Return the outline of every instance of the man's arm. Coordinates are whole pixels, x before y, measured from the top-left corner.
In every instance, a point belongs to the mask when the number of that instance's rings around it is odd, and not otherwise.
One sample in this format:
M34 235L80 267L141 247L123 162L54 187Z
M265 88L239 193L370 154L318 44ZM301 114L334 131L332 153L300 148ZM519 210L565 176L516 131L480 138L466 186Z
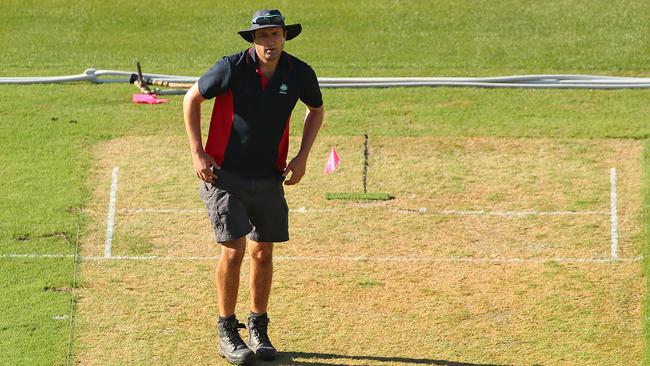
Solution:
M188 135L194 168L197 176L204 181L210 183L217 179L217 178L210 168L214 166L218 169L220 169L213 158L204 151L202 142L201 131L201 103L206 100L200 93L198 87L198 83L194 83L194 85L189 89L184 98L183 103L183 111L185 126Z
M305 118L302 139L300 149L297 155L289 163L282 174L285 178L290 171L292 176L284 183L287 185L292 185L300 182L306 171L306 166L309 154L322 124L324 117L324 110L323 106L316 108L307 106L308 109Z

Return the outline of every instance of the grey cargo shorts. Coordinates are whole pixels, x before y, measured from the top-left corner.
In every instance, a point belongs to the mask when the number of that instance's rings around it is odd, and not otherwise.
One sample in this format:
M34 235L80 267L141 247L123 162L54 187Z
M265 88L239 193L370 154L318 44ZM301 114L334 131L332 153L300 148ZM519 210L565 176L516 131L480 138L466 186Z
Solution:
M284 178L280 176L260 179L251 179L242 177L234 173L223 170L214 171L219 178L213 183L200 182L199 193L208 210L208 216L215 232L216 241L220 243L237 239L245 236L250 233L250 239L260 242L284 242L289 240L288 229L288 208L284 195L283 182Z

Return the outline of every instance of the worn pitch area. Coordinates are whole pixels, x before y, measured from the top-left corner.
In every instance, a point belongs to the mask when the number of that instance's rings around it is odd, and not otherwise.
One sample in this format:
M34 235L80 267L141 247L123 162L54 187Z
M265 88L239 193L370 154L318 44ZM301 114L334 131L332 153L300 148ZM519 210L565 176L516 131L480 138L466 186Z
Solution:
M278 364L441 364L445 361L472 364L636 364L642 357L641 321L642 275L640 262L589 263L595 259L610 258L610 167L617 167L618 177L619 258L637 258L641 252L641 144L626 140L579 140L405 137L370 137L369 191L390 192L396 199L379 203L326 201L324 192L357 192L362 191L363 137L321 137L314 148L307 175L299 186L285 188L291 210L291 242L275 246L278 258L270 312L272 318L271 335L281 350L288 352ZM214 321L216 310L212 278L214 262L209 260L131 260L84 261L81 268L84 282L79 305L78 358L82 364L213 364L217 361ZM184 137L115 139L98 147L95 180L95 198L88 206L90 221L82 240L84 256L103 256L106 231L106 216L113 166L120 166L112 256L215 257L219 252L197 192L197 184ZM335 146L344 163L332 176L321 175L329 147ZM239 318L245 318L248 300L245 262L238 310ZM587 260L583 263L563 263L557 259Z

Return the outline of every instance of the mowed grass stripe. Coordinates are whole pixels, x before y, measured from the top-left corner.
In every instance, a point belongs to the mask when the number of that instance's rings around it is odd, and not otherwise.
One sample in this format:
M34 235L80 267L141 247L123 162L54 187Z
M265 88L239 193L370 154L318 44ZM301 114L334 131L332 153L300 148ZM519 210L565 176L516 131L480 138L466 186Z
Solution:
M495 210L493 215L462 215L476 206L506 208L511 204L529 207L563 208L562 204L583 208L607 207L609 200L609 165L617 165L625 175L621 177L621 215L625 216L621 244L624 258L639 256L640 193L638 189L640 145L634 142L616 141L475 138L468 139L376 137L372 149L371 182L394 194L395 200L377 204L333 203L324 199L325 192L360 175L362 161L349 146L359 142L353 138L325 137L315 147L323 159L330 145L342 146L341 155L352 160L332 176L324 177L317 173L308 175L301 186L287 188L288 202L309 203L317 208L307 216L292 212L292 236L300 246L288 246L291 250L318 256L350 250L356 255L365 255L367 250L388 251L393 243L401 252L413 252L428 256L473 257L520 257L526 259L541 257L573 257L582 258L605 257L609 250L609 216L522 215L516 221L505 220ZM156 139L125 139L108 142L98 149L101 169L120 164L124 172L120 194L120 205L191 203L202 206L196 196L196 180L183 172L185 137ZM164 211L133 215L123 208L119 212L115 238L118 243L115 254L122 256L201 256L213 251L213 234L203 210L198 207L190 220L186 215L169 215ZM394 212L403 208L432 204L462 208L452 211L466 217L441 217L434 214L408 215ZM101 237L102 223L100 219L95 234L88 232L86 255L99 255L97 243ZM106 206L106 190L100 188L95 206L100 210ZM322 162L313 157L310 162L310 172L318 171ZM157 160L141 159L147 156L159 156ZM410 150L399 149L403 145L413 146ZM101 219L101 211L92 214ZM422 157L413 160L412 154Z
M291 243L277 247L283 255L299 256L303 255L312 256L365 256L371 253L381 253L385 255L476 258L493 257L517 257L528 258L551 257L576 257L580 258L607 257L610 252L610 226L608 217L542 216L512 219L504 219L500 217L401 215L389 211L363 208L332 212L290 215L291 227L290 231ZM114 238L113 255L124 256L153 255L160 256L200 256L210 253L217 254L218 248L214 242L214 234L205 213L192 216L182 215L153 214L129 216L119 216ZM628 235L620 242L627 245L621 256L638 256L640 252L633 252ZM97 250L88 249L85 255L101 255L103 249L99 243L88 243L96 245Z
M619 170L621 216L639 210L641 143L630 140L571 140L491 138L399 137L371 136L368 185L371 190L384 191L394 196L394 200L380 203L396 208L426 208L431 210L498 211L610 211L610 168L615 167ZM130 138L114 140L98 146L96 152L98 163L94 176L103 177L116 165L124 171L120 185L120 202L117 209L202 209L202 204L197 199L198 182L188 171L191 167L185 136ZM315 208L346 207L346 202L326 201L325 193L334 191L349 192L362 192L363 137L323 136L315 143L303 184L285 189L291 207ZM338 150L343 162L334 174L323 176L322 171L327 154L332 146ZM89 210L105 212L107 191L106 186L97 188L97 204L88 205ZM294 151L299 147L299 137L293 137L291 146Z

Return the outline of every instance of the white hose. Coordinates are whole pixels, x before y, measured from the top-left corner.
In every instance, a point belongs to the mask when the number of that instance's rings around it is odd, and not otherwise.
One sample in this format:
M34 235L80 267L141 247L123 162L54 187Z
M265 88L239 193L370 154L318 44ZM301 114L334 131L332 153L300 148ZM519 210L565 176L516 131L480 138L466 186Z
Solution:
M629 89L650 88L650 78L594 75L560 74L542 74L540 75L524 75L489 77L355 77L351 78L333 77L324 77L318 79L321 88L377 88L400 87L436 87L440 86L457 87L510 88L580 89ZM89 81L95 83L120 83L129 82L129 77L135 72L127 71L87 69L84 73L77 75L46 77L0 77L0 84L32 84ZM198 77L143 73L144 78L184 83L194 83ZM185 93L185 90L162 90L161 94Z
M468 87L491 88L517 88L540 89L627 89L650 88L650 81L643 83L624 83L620 82L608 84L598 83L580 83L576 82L568 83L550 83L546 82L532 83L496 83L474 82L467 82L463 81L457 82L450 81L446 82L412 82L389 82L359 83L340 83L336 84L330 83L320 83L320 88L372 88L405 87L438 87L442 86L453 87Z

